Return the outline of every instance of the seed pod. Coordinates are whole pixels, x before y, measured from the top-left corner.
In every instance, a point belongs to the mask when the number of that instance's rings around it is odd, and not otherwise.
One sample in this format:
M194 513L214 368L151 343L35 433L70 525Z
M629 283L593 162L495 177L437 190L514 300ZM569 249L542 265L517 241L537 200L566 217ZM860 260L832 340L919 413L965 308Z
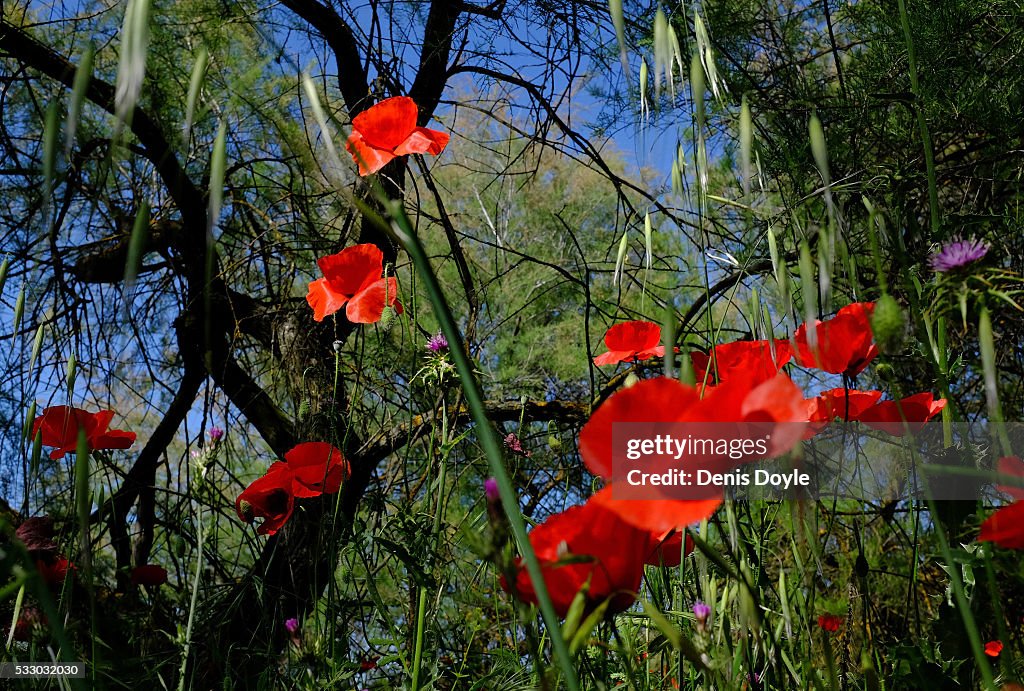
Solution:
M880 352L887 354L895 354L901 351L906 329L906 321L904 313L897 301L890 295L883 295L876 303L870 322L873 333Z

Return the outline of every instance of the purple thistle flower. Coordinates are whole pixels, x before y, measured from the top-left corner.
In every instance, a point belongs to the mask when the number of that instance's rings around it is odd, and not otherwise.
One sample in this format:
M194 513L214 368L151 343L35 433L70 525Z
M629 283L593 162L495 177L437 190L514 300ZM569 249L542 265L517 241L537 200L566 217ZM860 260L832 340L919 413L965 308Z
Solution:
M990 249L990 245L983 241L975 239L956 239L946 243L935 253L930 257L930 266L934 272L943 273L962 268L983 258Z
M706 604L700 601L696 601L693 606L692 609L698 622L702 624L707 620L711 612L711 608Z
M427 342L426 348L433 353L437 353L443 350L447 350L449 346L447 339L442 333L439 332L435 335L430 337Z
M297 631L299 627L299 623L297 619L293 617L286 620L284 624L286 629L289 634L294 635Z
M216 442L220 440L224 437L225 433L223 429L215 426L209 428L207 433L212 442Z
M495 478L489 476L484 483L484 490L487 501L491 503L496 503L499 499L499 494L498 485Z

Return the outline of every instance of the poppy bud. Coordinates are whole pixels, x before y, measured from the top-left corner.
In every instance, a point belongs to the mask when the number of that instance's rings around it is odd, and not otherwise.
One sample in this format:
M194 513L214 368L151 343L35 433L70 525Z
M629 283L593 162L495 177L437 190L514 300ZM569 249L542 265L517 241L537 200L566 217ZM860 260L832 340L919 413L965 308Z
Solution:
M630 372L627 376L624 382L623 387L628 388L633 386L639 383L639 379L635 373Z
M384 307L379 324L383 331L388 332L394 323L397 316L397 313L395 309L389 305Z
M241 500L238 506L239 512L243 519L247 523L252 523L255 518L252 504L246 500Z
M899 352L903 342L906 324L903 310L891 295L884 295L876 303L870 321L871 328L880 351L887 354L894 354Z
M889 382L894 380L895 371L891 365L887 363L879 363L875 368L875 372L879 379Z

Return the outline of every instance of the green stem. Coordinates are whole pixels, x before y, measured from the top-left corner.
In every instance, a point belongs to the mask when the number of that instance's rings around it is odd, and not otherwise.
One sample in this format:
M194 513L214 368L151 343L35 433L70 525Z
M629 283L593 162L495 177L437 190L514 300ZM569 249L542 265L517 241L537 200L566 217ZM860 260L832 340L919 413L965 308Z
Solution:
M928 184L931 229L933 236L937 236L940 228L939 206L933 148L925 114L921 106L921 93L919 85L915 51L913 45L912 32L905 0L898 0L899 11L908 53L908 65L911 90L915 98L914 109L917 117L924 153Z
M412 675L412 691L418 691L419 687L419 681L424 639L424 625L427 595L426 589L420 586L417 607L416 636Z
M518 499L510 477L504 465L502 451L487 415L482 396L455 320L424 249L402 207L401 201L388 201L385 206L392 221L391 229L410 256L425 284L444 334L449 342L449 348L461 381L466 400L476 426L477 433L493 475L498 485L501 502L535 590L541 614L549 633L557 662L570 691L578 691L579 687L567 645L561 634L558 618L551 601L540 564L528 540L525 524L518 508Z
M186 671L190 650L191 638L198 597L203 565L203 553L205 536L202 512L201 507L198 514L198 529L197 554L195 574L188 618L186 627L179 680L178 691L184 691L185 687Z
M943 431L944 447L949 448L953 445L952 426L953 419L952 400L948 379L949 369L947 351L947 335L946 318L943 316L938 318L936 328L939 374L938 381L941 395L947 402L941 413Z

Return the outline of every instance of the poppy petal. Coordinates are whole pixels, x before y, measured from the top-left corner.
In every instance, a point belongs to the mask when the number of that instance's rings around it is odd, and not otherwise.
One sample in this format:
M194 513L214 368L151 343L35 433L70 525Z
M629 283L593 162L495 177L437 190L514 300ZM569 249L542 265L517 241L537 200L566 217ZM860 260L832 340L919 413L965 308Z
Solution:
M353 297L348 303L345 314L352 323L375 323L381 320L386 300L400 315L403 310L397 299L397 281L395 277L389 277L385 279L381 278Z
M661 340L661 329L659 325L646 321L627 321L612 326L606 333L604 341L609 350L622 351L632 351L636 352L650 349L658 345Z
M807 324L801 324L793 335L797 347L797 363L804 367L816 368L826 372L856 377L878 355L878 349L873 343L873 335L870 325L870 318L874 309L874 303L861 302L848 305L839 310L834 318L823 322L815 320L816 345L812 348L810 344Z
M635 527L653 534L664 534L673 529L694 524L711 517L724 501L720 489L709 489L713 494L705 498L697 499L613 499L612 494L613 486L608 485L590 499L617 515L624 521Z
M288 521L294 509L294 496L293 491L294 475L286 463L276 462L268 468L265 475L251 483L236 499L236 512L241 520L250 524L257 518L264 518L256 533L263 535L273 535Z
M757 341L739 341L718 345L708 354L696 352L690 354L697 380L703 380L709 367L712 371L706 376L711 381L724 381L735 375L751 376L760 381L773 378L792 357L792 350L788 341L775 341L759 340Z
M394 151L395 155L418 154L426 154L437 155L441 153L446 146L450 138L448 133L421 127L417 127L408 138L396 147Z
M686 533L685 538L685 549L683 543L685 529L675 529L666 534L652 551L645 561L647 565L667 567L671 568L679 566L683 558L691 553L695 546L692 538Z
M982 523L978 541L991 541L1002 547L1013 549L1024 549L1024 502L1016 502L998 510Z
M997 465L997 469L1000 474L1009 475L1024 479L1024 462L1021 458L1014 456L1009 456L1000 458ZM1024 500L1024 487L1016 486L1000 485L998 488L1015 499L1020 500Z
M90 446L96 449L128 449L133 445L137 437L136 433L120 430L111 430L96 437L90 442Z
M325 317L335 313L348 302L348 297L332 290L327 279L323 278L309 283L306 299L314 313L314 321L321 322Z
M383 252L373 243L364 243L345 248L337 253L317 259L318 266L334 292L351 297L380 278L383 271Z
M580 433L579 447L586 466L590 472L607 479L613 474L613 424L622 422L649 423L655 425L678 420L685 410L699 400L695 389L684 385L675 379L661 377L642 381L614 393L595 411Z
M343 456L340 450L325 442L305 442L297 445L285 454L285 460L294 475L293 491L296 497L302 498L337 493L342 483L350 474L349 463Z
M407 96L396 96L382 101L355 116L352 121L352 127L361 134L366 143L375 148L393 150L406 140L415 129L418 116L418 108L413 99Z
M902 436L919 429L921 425L940 413L947 403L945 399L935 399L930 392L924 392L895 401L890 400L877 403L851 419L862 422L870 427L894 436Z
M611 597L610 609L613 613L631 606L641 582L645 560L657 543L649 532L630 525L617 513L608 509L596 495L582 505L574 506L550 517L530 532L530 542L541 564L544 580L556 611L561 616L565 616L578 592L586 585L586 599L589 610ZM520 564L514 584L510 587L503 579L503 586L523 601L536 603L536 595L528 572Z
M600 366L614 364L631 359L636 355L635 351L608 351L595 357L593 361L595 365Z
M353 131L346 142L346 149L351 153L359 168L360 177L376 173L383 168L397 156L386 149L375 148L367 143L359 132Z

